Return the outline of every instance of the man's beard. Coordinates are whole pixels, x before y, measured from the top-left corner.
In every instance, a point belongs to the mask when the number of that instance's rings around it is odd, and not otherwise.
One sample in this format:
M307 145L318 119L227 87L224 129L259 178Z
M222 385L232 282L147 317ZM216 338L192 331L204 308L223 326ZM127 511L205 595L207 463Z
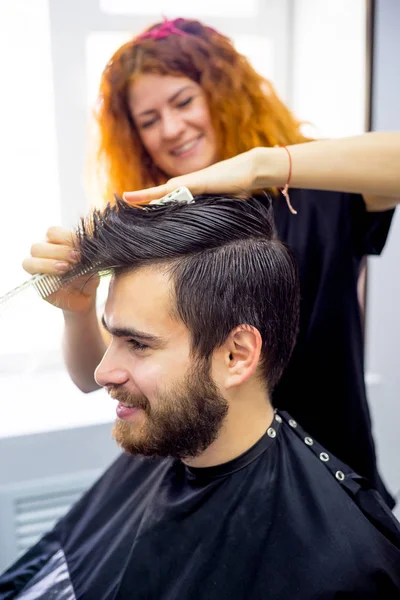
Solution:
M139 407L144 411L137 422L118 420L113 428L113 435L118 444L128 453L149 456L170 456L178 458L193 458L205 451L217 437L228 410L228 403L220 394L210 374L210 362L203 359L196 361L181 381L175 384L167 391L157 394L156 407L152 407L146 397L132 395L122 387L116 386L108 388L113 398L128 406Z

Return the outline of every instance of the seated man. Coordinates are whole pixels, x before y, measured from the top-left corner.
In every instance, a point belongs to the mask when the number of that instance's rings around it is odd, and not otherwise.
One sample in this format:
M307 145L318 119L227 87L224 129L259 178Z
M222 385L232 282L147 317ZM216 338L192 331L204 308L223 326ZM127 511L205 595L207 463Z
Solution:
M269 398L290 356L298 328L299 288L294 258L275 236L271 211L259 201L204 197L185 205L150 206L144 209L118 202L103 213L94 213L77 234L82 265L96 272L110 269L113 275L102 321L113 338L95 376L117 403L114 437L126 452L119 460L119 469L108 471L54 528L0 578L0 599L133 600L302 600L350 598L387 600L400 597L400 529L374 489L312 439L287 414L274 412Z

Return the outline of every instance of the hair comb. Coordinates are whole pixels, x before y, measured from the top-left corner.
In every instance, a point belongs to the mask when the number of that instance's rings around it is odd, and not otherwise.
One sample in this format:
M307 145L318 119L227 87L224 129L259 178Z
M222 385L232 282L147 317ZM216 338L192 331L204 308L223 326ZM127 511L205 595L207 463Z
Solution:
M92 269L86 267L71 271L68 275L62 278L58 276L49 274L37 274L31 277L31 278L0 297L0 314L4 307L18 295L29 289L35 289L43 300L74 280L87 273Z
M156 200L151 201L149 204L152 205L164 205L172 203L187 204L194 203L194 199L193 196L187 187L182 186L178 188L172 192L161 198Z

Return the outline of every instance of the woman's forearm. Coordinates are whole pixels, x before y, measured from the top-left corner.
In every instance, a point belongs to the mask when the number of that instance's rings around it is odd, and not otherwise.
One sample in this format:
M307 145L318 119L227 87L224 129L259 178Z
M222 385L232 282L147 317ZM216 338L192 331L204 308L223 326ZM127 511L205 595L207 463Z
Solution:
M330 140L323 140L289 146L292 162L291 187L307 189L317 189L357 193L395 198L400 197L400 133L387 133L373 132L359 136ZM258 155L254 188L265 188L273 186L283 187L287 181L289 169L289 158L284 148L260 148L256 150Z
M89 312L82 314L70 313L64 310L64 317L65 325L63 343L63 350L65 362L69 373L72 379L79 389L86 393L93 391L99 388L94 378L94 372L101 360L106 350L106 343L102 336L95 308Z

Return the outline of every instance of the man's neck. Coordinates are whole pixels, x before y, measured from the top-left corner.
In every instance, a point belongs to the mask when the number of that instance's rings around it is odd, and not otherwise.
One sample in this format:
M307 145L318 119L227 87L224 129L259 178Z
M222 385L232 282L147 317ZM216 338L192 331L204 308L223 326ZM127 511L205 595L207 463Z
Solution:
M254 385L252 389L243 390L239 394L229 400L229 410L217 438L200 456L182 461L188 465L194 467L209 467L225 463L238 457L254 445L264 435L274 418L274 411L269 399L268 395L264 389Z

